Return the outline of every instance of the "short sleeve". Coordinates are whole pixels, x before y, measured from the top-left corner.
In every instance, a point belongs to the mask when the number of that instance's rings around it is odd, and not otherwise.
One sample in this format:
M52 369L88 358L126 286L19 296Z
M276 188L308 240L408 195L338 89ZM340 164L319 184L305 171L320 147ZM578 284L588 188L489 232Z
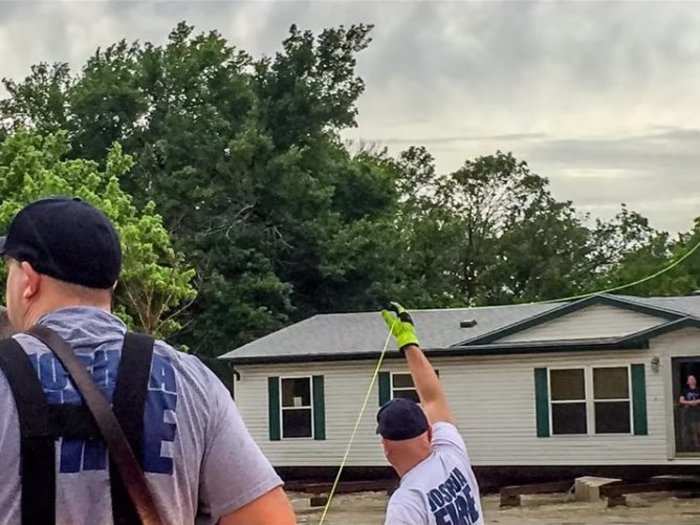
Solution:
M213 416L213 431L207 435L207 439L200 477L200 511L217 519L238 509L282 485L282 481L250 435L243 422L238 410L225 387L218 380L212 396L218 409Z
M389 503L386 516L385 525L414 525L424 523L426 518L425 512L421 510L422 502L419 496L415 495L410 491L402 491L400 488L392 497Z
M466 456L468 456L466 446L458 430L453 424L446 422L437 422L432 427L432 447L438 450L442 449L455 451Z

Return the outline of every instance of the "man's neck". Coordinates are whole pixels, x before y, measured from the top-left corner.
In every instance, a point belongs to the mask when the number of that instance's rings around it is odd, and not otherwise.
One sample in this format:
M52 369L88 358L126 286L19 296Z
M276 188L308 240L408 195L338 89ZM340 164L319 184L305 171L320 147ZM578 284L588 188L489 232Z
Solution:
M402 478L417 465L424 461L429 457L431 452L429 450L423 455L417 455L406 459L406 461L400 464L395 466L396 471L400 478Z
M46 315L61 309L81 307L97 308L111 314L111 304L90 304L77 300L64 300L46 301L41 304L35 305L29 309L24 317L23 328L25 330L30 328L36 324L40 319Z

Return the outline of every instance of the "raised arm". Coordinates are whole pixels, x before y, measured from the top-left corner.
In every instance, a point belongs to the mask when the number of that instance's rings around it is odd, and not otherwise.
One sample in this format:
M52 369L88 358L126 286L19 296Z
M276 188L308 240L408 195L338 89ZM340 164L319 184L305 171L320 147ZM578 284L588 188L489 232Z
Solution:
M454 423L454 418L449 408L444 390L436 373L421 348L416 333L413 321L409 313L398 303L391 303L392 311L383 311L382 314L387 325L396 339L397 345L406 358L409 369L422 406L432 424L442 421Z

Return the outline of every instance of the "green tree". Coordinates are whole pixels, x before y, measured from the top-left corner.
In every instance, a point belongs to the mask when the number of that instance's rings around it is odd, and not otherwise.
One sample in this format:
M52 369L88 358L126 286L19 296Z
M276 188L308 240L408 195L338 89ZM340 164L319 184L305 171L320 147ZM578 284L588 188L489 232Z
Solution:
M116 292L117 310L133 328L162 336L169 335L180 328L178 315L184 306L197 295L191 283L195 271L187 266L182 255L173 249L169 236L152 202L140 210L135 207L130 196L120 188L119 178L132 168L133 160L116 145L108 152L103 171L95 162L79 159L65 160L69 148L64 132L43 136L37 133L18 130L0 143L0 228L5 232L13 216L28 203L43 197L62 195L76 196L98 207L112 220L120 235L123 252L123 270Z
M443 175L436 173L432 156L423 148L411 148L399 156L395 165L401 174L398 184L403 196L401 222L409 228L410 279L422 282L426 290L427 302L432 306L450 306L468 304L498 304L546 299L577 292L588 283L591 268L587 253L590 249L590 233L570 202L558 202L549 193L547 179L531 172L526 163L502 152L469 160L457 171Z
M596 269L589 255L591 248L591 233L571 203L556 201L548 193L544 193L517 214L498 237L495 243L495 261L482 275L482 284L485 289L481 294L480 302L488 304L505 304L513 302L528 302L567 297L587 291L593 281Z
M455 172L440 175L428 150L415 146L395 158L371 148L353 154L341 139L341 131L356 125L357 101L365 86L356 72L356 58L370 43L371 25L329 28L315 34L292 27L277 54L255 59L214 32L198 34L184 22L174 28L164 45L119 42L95 52L80 71L73 75L65 64L38 64L22 82L4 81L8 97L0 103L0 111L7 133L27 125L43 133L60 131L72 148L62 154L79 162L94 161L91 169L107 173L112 143L120 143L134 162L133 169L116 170L119 183L140 210L153 200L178 252L185 252L196 268L198 297L182 318L176 341L192 347L201 355L214 356L289 323L320 312L374 309L393 297L416 307L441 307L543 300L580 293L614 282L655 262L642 254L648 249L667 260L678 246L654 232L643 217L624 208L614 220L590 225L590 217L578 213L571 202L556 200L550 193L547 179L531 171L526 163L503 151L471 159Z
M653 231L646 242L623 253L603 277L601 286L614 287L636 282L672 265L687 254L700 243L700 218L695 220L693 229L674 238L666 232ZM633 295L650 296L686 295L700 290L700 249L696 249L688 257L668 271L655 278L625 289L620 292Z
M255 60L214 32L196 34L191 26L181 22L170 34L166 45L119 42L95 52L78 74L72 76L65 65L38 65L22 83L4 81L10 96L0 104L0 112L6 121L43 130L66 129L74 157L103 162L109 146L117 140L136 161L133 169L120 175L120 182L140 206L154 200L177 246L197 267L199 296L189 311L178 340L212 356L289 322L318 312L377 304L377 299L364 288L348 286L348 277L370 267L358 259L358 269L337 268L335 250L346 234L387 213L393 201L392 173L367 156L351 155L340 139L340 130L355 125L356 101L365 85L355 73L356 55L368 45L371 26L360 25L327 29L317 35L292 27L278 54ZM386 271L374 265L368 279L380 290ZM47 110L47 91L53 94Z

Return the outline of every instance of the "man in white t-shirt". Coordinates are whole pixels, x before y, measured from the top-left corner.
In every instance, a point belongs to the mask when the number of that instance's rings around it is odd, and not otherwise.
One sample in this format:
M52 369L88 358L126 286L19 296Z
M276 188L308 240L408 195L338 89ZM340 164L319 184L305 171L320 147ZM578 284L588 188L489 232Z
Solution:
M378 431L381 436L386 457L401 478L400 486L391 497L387 508L386 525L484 525L478 485L474 475L464 442L454 424L454 418L448 406L444 391L433 368L420 348L411 316L398 303L392 303L392 311L383 311L382 315L395 338L400 351L405 355L421 404L405 398L394 399L381 407L377 415Z

